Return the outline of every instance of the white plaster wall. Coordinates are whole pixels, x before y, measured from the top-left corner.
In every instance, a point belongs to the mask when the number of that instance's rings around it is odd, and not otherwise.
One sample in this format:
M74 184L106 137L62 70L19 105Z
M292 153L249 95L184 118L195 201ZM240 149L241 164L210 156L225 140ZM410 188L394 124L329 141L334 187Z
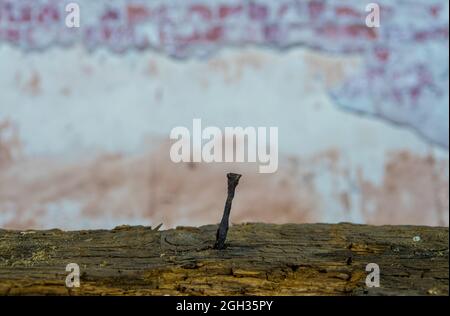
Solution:
M244 168L244 178L255 182L237 193L235 221L322 221L327 222L350 221L359 223L448 225L448 152L424 141L412 130L340 110L330 98L326 90L343 81L361 66L360 57L340 57L298 48L283 53L261 48L225 49L207 60L177 61L152 52L117 55L101 50L90 53L79 47L69 49L53 48L40 52L26 53L3 44L0 48L0 122L10 121L12 126L3 130L4 150L10 150L12 158L0 165L0 226L17 228L32 227L58 227L70 229L108 227L126 223L153 225L163 221L167 226L204 224L219 219L224 197L224 172L234 168ZM176 126L191 126L193 118L201 118L205 125L224 126L279 126L280 171L270 179L289 179L289 194L282 185L271 184L269 189L259 177L255 166L215 165L201 165L197 177L219 182L217 191L211 192L208 213L195 211L203 207L200 201L192 202L169 195L168 199L176 202L167 207L158 196L148 192L148 199L133 189L135 179L140 176L120 173L138 167L143 156L146 163L159 167L166 176L173 168L167 148L159 146L168 140L170 130ZM78 168L85 171L95 167L99 157L118 154L124 162L108 168L116 177L129 180L115 184L112 177L104 181L113 183L107 194L93 196L76 185L49 194L49 186L59 187L71 182L62 175ZM208 184L198 184L195 192L186 182L179 190L204 199ZM287 200L313 208L313 214L301 216L302 209L287 209L281 204ZM272 206L272 212L264 215L249 211L255 203ZM268 191L288 195L271 204L266 201ZM159 181L183 182L181 171ZM164 213L156 213L146 208L152 198L156 201L153 207L164 209ZM87 206L93 199L101 204L93 211ZM86 180L87 184L99 180L98 175ZM20 144L7 141L16 137ZM412 178L417 185L408 185Z

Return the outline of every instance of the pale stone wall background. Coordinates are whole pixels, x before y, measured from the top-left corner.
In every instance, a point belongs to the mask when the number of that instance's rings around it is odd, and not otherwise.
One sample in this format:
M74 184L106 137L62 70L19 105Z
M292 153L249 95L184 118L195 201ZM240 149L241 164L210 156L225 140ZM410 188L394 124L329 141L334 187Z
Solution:
M219 221L226 193L225 172L238 171L244 173L233 207L232 221L303 222L330 222L347 221L378 224L448 225L448 3L444 1L399 2L396 6L382 1L381 29L373 30L364 26L365 4L353 1L287 1L257 1L220 3L209 1L107 1L81 1L81 29L71 30L64 27L64 1L4 1L0 2L0 228L107 228L122 224L165 225L199 225ZM259 175L255 165L205 164L174 165L169 158L169 131L176 126L191 126L193 118L202 118L204 125L229 126L279 126L280 142L280 168L276 174Z

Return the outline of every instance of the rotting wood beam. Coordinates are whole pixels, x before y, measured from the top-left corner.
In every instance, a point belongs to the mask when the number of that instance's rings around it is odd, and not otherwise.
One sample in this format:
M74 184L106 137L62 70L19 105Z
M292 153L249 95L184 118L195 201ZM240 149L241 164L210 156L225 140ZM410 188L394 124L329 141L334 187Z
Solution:
M110 230L66 231L56 230L38 230L20 231L0 230L0 295L166 295L409 295L448 295L448 227L400 226L373 226L344 223L336 224L286 224L282 225L254 223L230 226L227 239L227 248L220 250L213 249L218 226L184 227L162 231L141 226L121 226ZM80 268L80 288L67 288L65 282L68 273L65 269L68 263L76 263ZM380 287L367 288L365 281L369 273L365 269L368 263L377 263L380 268Z

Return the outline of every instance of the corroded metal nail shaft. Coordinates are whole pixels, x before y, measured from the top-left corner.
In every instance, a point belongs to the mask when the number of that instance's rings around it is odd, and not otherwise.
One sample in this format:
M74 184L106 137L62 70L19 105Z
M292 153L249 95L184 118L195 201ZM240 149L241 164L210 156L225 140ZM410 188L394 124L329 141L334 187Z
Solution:
M241 175L233 173L227 173L228 185L228 194L225 205L224 212L221 222L217 231L216 237L216 241L213 249L223 249L224 247L227 234L229 225L229 219L232 203L233 197L234 199L235 189L239 182Z

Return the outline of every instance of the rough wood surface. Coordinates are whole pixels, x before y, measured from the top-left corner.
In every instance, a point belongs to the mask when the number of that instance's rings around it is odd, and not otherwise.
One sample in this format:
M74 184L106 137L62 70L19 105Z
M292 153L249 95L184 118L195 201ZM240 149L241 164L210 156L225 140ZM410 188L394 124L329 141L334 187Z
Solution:
M36 231L14 231L0 230L0 295L48 294L100 295L332 295L448 295L449 267L448 227L394 226L369 226L344 224L246 224L231 226L225 250L212 250L217 226L185 227L163 231L140 226L136 227L123 226L110 230L76 231L65 232L58 230ZM81 287L69 289L65 286L66 268L67 263L77 263L81 270ZM368 272L364 269L368 263L377 263L381 271L380 288L366 288L365 281Z

